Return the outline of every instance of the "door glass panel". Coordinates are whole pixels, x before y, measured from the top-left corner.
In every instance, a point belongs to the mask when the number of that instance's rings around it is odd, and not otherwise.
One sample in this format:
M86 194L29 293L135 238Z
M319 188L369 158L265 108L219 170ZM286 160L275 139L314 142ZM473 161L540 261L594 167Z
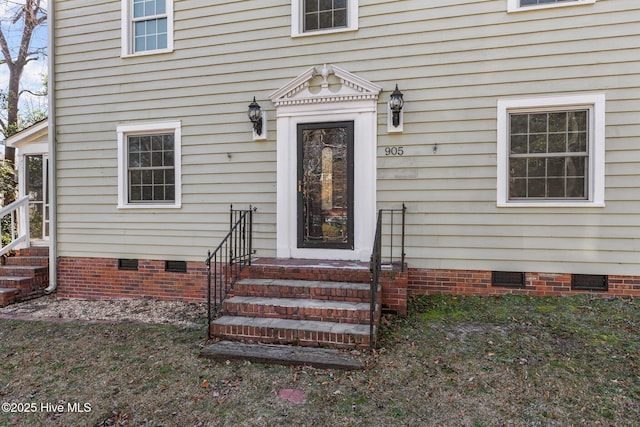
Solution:
M347 248L352 246L352 169L351 153L352 149L352 123L303 126L299 133L300 154L299 165L299 205L300 227L299 246L304 247Z
M29 198L30 232L31 239L44 239L48 234L48 230L44 223L48 222L45 216L48 212L44 205L48 204L48 194L46 194L46 178L47 166L42 155L29 155L25 157L26 171L26 183L25 190L26 194Z

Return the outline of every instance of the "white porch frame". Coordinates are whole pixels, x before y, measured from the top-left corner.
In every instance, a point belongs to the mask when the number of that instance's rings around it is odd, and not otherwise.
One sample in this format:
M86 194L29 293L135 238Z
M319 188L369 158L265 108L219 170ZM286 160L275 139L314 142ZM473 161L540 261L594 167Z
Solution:
M49 121L45 119L18 133L8 138L5 143L9 146L13 147L17 150L16 155L16 161L18 173L18 199L28 198L26 186L27 184L27 171L26 156L42 156L43 160L43 198L42 202L43 206L43 231L49 224L49 232L43 238L30 235L30 240L16 247L18 248L27 247L31 245L38 246L49 246L49 238L51 227L51 199L52 187L49 182L50 177L47 172L51 166L49 160L49 146L48 141L44 139L48 132ZM29 214L28 203L25 211L28 219Z

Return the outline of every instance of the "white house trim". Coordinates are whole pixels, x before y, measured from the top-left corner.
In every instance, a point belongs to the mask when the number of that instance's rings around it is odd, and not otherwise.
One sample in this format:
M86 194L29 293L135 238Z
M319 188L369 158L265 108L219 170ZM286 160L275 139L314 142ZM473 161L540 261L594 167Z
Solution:
M521 0L507 0L507 8L508 12L520 12L541 9L546 9L560 7L576 6L581 5L590 4L594 4L597 0L578 0L568 1L556 3L547 3L536 5L520 6Z
M300 37L311 36L330 33L334 33L354 31L358 30L359 0L347 0L348 6L347 26L345 27L330 28L310 31L305 32L303 22L303 9L301 0L291 0L291 37Z
M284 258L367 260L370 256L375 229L376 199L377 98L382 88L333 65L326 65L312 68L269 96L276 107L277 131L277 257ZM354 121L354 219L354 250L297 248L297 125L303 123L337 122L338 121Z
M181 121L168 121L169 122L123 124L117 126L118 179L118 209L172 209L181 208L181 177L182 173L181 164ZM174 133L175 184L175 198L174 202L161 203L128 203L127 162L127 145L126 141L127 135L146 133L160 133L165 131Z
M501 99L497 102L497 207L605 207L605 120L606 98L604 93L593 93L591 94L575 94L563 96L551 96L536 98ZM508 113L515 111L544 111L560 108L573 108L575 107L585 107L589 109L590 134L589 147L589 195L588 200L580 201L565 200L527 201L508 201L508 194L508 145Z
M134 46L133 13L133 0L121 0L121 58L138 56L159 54L173 52L174 48L174 42L173 38L174 28L174 0L166 0L166 13L162 15L167 17L167 47L162 49L157 49L135 52Z
M49 120L45 119L17 133L6 139L5 144L10 147L14 147L18 149L23 145L32 141L46 134L48 130L48 121ZM41 150L40 147L37 148L38 152L45 153L49 150L46 142L45 144L44 142L45 148Z

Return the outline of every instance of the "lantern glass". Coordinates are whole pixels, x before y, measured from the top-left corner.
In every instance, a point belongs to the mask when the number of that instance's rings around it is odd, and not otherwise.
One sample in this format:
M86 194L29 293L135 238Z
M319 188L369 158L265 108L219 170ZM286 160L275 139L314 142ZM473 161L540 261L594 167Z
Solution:
M260 105L256 103L255 96L253 102L249 105L248 116L251 121L254 122L258 121L261 117L261 109Z
M401 111L403 107L404 102L403 99L403 95L399 90L397 84L396 87L392 94L391 94L389 102L390 108L392 111L397 112Z

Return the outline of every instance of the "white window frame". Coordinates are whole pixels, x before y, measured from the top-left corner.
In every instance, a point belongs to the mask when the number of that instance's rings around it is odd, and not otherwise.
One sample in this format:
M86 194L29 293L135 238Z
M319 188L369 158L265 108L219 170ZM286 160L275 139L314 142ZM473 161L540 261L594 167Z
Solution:
M558 3L543 4L535 5L524 6L520 6L520 0L507 0L507 4L508 12L520 12L533 10L546 9L560 7L566 7L582 5L595 3L598 0L576 0Z
M347 27L316 30L307 32L304 32L303 16L304 8L302 2L304 0L291 0L291 9L292 13L291 18L291 37L298 37L311 36L323 34L345 32L354 31L358 30L358 18L359 0L348 0L347 9Z
M498 100L497 107L497 207L605 207L605 114L606 98L604 93L594 93L584 94L535 98L503 99ZM589 109L588 184L588 196L586 200L509 200L509 173L508 169L509 161L509 114L513 112L541 112L562 109L575 109L578 108Z
M121 56L125 57L149 55L172 52L174 47L173 41L174 25L174 0L166 0L166 14L161 15L164 17L166 15L167 21L167 47L163 49L158 49L135 52L134 41L133 0L121 0Z
M118 159L118 209L148 209L181 208L181 121L169 121L167 122L143 123L125 124L117 126L117 141L118 145L117 149ZM143 135L164 133L173 132L174 138L175 200L170 202L156 203L132 203L128 201L128 164L127 137L130 135L139 134Z

